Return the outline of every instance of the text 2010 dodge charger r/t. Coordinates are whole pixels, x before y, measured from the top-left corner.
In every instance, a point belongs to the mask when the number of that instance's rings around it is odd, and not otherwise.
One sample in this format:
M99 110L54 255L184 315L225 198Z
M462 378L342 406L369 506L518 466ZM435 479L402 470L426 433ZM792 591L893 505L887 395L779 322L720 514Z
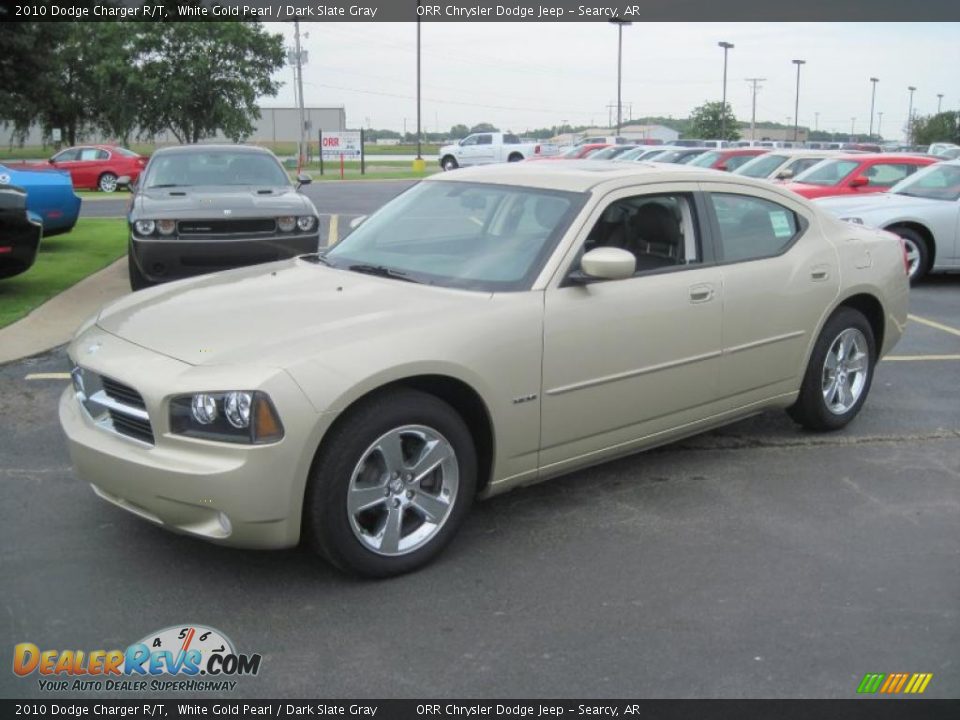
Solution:
M172 530L235 546L273 548L295 545L302 537L337 566L372 577L407 572L433 558L455 534L473 500L722 425L769 408L785 407L799 423L819 431L841 428L861 410L877 360L897 343L906 322L908 288L902 243L894 235L833 219L800 197L766 183L686 166L555 162L482 167L427 179L384 206L328 252L158 287L114 302L80 329L69 350L77 369L59 407L76 472L105 500Z
M318 215L312 201L300 194L275 156L267 149L237 145L191 145L159 149L151 158L139 181L135 185L128 218L130 229L128 262L130 285L135 291L158 283L231 268L284 259L319 249ZM120 186L130 185L129 177L119 179ZM309 183L309 175L299 177L299 184Z

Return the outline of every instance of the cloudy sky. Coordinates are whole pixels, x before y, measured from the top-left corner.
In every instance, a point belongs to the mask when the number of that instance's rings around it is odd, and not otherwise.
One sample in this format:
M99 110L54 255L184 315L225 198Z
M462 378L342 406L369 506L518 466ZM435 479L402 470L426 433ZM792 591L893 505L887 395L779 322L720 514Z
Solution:
M723 40L736 44L729 54L727 97L739 119L750 120L751 104L749 77L766 77L757 96L757 119L793 123L796 73L792 58L805 59L800 82L800 125L849 133L854 117L856 132L868 130L872 76L878 78L875 124L887 138L901 137L908 111L910 85L917 86L913 108L921 115L937 111L937 93L943 93L943 109L959 109L960 23L730 23L638 23L623 30L623 102L635 116L658 115L685 117L701 102L721 99L723 52L716 42ZM446 130L456 123L490 122L515 131L563 123L607 125L609 103L616 103L616 27L598 23L423 23L422 28L422 80L424 131ZM412 23L303 23L310 60L304 72L304 94L308 106L345 106L348 125L403 130L416 128L416 26ZM266 106L293 106L293 70L287 67L276 76L284 83L278 96L263 100ZM292 46L293 23L271 23L268 28L283 35Z

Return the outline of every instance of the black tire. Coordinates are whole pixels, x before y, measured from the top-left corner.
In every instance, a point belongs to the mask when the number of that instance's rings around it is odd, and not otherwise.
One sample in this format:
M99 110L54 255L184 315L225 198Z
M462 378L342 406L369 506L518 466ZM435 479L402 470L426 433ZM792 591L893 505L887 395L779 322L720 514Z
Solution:
M799 424L813 431L833 431L844 427L858 414L866 399L870 389L876 364L877 352L872 328L866 317L858 310L842 306L829 318L816 342L808 364L796 403L786 411ZM863 386L855 402L844 412L831 411L824 397L823 385L827 355L841 334L850 329L860 332L866 344L866 363Z
M101 192L110 193L114 192L118 189L116 183L118 178L114 173L108 172L104 172L98 179L98 188Z
M150 287L154 284L141 271L134 257L131 249L128 249L128 274L130 286L133 291L136 291Z
M456 169L459 167L457 160L452 156L448 155L443 157L441 161L441 166L444 171L448 171Z
M915 283L925 276L929 270L930 260L930 251L926 241L918 232L910 228L904 227L893 227L888 230L898 235L906 242L908 251L915 247L919 257L916 265L916 269L910 272L908 276L911 284Z
M524 160L523 154L518 153L512 153L508 158L508 162L518 162Z
M339 420L326 439L312 469L305 497L303 518L305 537L312 548L340 569L363 577L382 578L410 572L430 562L442 551L456 533L467 514L476 492L477 460L472 436L460 415L445 402L427 393L404 388L384 392L362 401ZM385 556L366 546L355 533L348 508L348 493L354 469L376 440L396 429L412 425L425 426L441 434L453 449L459 478L457 488L445 520L425 543L403 554Z

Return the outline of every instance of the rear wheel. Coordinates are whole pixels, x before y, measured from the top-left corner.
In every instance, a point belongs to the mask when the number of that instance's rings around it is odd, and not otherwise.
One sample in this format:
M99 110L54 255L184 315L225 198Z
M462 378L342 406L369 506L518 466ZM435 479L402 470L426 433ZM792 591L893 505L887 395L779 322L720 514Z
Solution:
M929 250L925 239L913 229L904 227L894 227L889 230L900 236L904 241L906 248L908 268L908 276L911 283L915 283L929 271Z
M855 309L845 307L839 309L826 323L811 355L798 399L787 411L795 421L812 430L827 431L842 428L857 415L865 401L871 385L876 358L875 340L871 326L865 316Z
M366 577L386 577L405 573L424 565L438 555L455 534L466 515L475 494L477 465L473 440L461 416L445 402L427 393L401 388L363 401L347 414L327 438L312 471L305 500L304 519L306 535L312 547L339 568Z
M98 187L100 191L107 193L115 192L117 188L117 176L112 173L108 172L101 175L98 181Z
M512 153L508 158L508 162L518 162L524 159L523 155L519 153Z

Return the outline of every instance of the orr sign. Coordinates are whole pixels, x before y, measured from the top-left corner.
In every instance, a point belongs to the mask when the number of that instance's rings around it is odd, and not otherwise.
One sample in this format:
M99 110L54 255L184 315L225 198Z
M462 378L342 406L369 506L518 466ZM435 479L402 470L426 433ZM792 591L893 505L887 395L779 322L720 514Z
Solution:
M323 160L338 160L342 157L345 159L360 160L362 152L361 131L345 131L343 132L323 132L320 136L320 147Z

